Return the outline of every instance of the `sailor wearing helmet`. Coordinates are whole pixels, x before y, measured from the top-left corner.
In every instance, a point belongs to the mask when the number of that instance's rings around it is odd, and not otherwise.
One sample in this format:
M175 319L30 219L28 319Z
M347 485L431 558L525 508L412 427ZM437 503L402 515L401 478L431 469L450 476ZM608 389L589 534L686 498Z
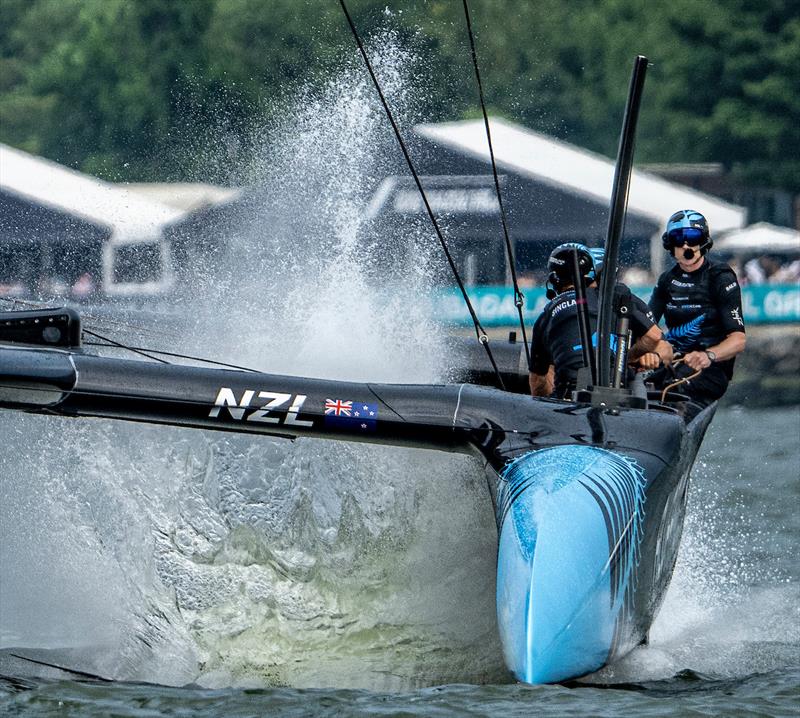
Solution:
M568 398L576 387L577 373L583 365L583 358L576 299L572 275L573 252L577 251L579 268L586 282L586 299L590 325L595 343L598 311L598 297L597 284L603 261L603 249L591 249L580 243L564 243L553 250L548 261L548 303L534 325L531 338L531 353L529 371L530 390L533 396L553 396L560 399ZM635 362L640 369L654 369L671 358L671 348L662 338L662 334L645 303L633 295L625 285L618 284L615 291L616 302L625 301L629 309L630 322L634 343L629 354L629 362Z
M733 373L734 358L745 348L746 340L740 289L735 273L727 264L710 260L706 255L713 245L707 221L701 213L690 209L677 211L669 219L661 241L677 264L660 276L648 304L656 320L665 319L667 330L665 337L684 360L673 375L664 372L655 374L653 379L662 384L669 383L681 378L688 379L677 389L702 407L723 396ZM689 380L689 375L702 372Z

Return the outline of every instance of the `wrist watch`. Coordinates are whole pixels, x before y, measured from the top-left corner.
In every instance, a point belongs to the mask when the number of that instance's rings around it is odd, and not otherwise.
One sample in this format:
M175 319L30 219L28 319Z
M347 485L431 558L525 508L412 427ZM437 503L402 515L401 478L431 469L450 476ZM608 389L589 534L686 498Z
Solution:
M716 361L716 355L713 351L709 350L705 350L705 353L712 364Z

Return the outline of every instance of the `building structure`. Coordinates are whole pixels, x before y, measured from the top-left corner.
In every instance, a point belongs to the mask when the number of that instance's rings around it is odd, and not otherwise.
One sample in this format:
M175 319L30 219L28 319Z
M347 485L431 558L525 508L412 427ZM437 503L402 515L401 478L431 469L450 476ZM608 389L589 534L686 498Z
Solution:
M643 165L642 168L671 181L693 188L745 207L749 223L767 222L774 225L793 228L800 230L800 195L794 195L787 190L771 187L762 187L742 184L720 161L711 163L658 163Z
M122 186L109 183L11 147L0 144L0 264L3 268L0 285L14 284L15 295L43 296L53 294L71 294L81 297L99 292L108 295L168 292L174 282L169 247L163 236L163 228L184 216L185 212L140 195Z
M203 270L210 278L233 247L256 245L259 252L279 251L281 245L320 241L329 230L320 214L305 206L283 207L286 197L269 186L226 188L194 183L114 185L5 146L0 146L0 284L36 294L46 282L72 286L88 272L105 295L162 294L185 282L197 282ZM604 241L615 163L610 159L503 120L492 119L492 135L511 239L522 283L540 283L550 249L564 241L579 241L596 247ZM483 121L470 121L419 125L408 135L412 155L458 268L468 284L503 284L510 279ZM693 208L705 213L716 237L745 225L746 209L639 169L632 176L621 259L626 266L637 265L645 272L658 273L665 257L660 239L667 216L679 208ZM360 230L373 251L395 258L416 238L437 242L415 184L401 159L378 180L365 206L366 220ZM450 285L452 278L442 262L441 283Z
M606 232L615 165L611 159L495 117L491 121L493 147L499 173L503 174L503 200L519 272L523 274L542 268L551 249L563 241L579 241L594 247L603 243ZM497 203L488 198L492 192L490 155L483 120L468 121L415 126L413 156L430 189L462 269L474 265L484 268L476 273L477 283L496 283L505 277L488 267L504 267L502 231ZM624 264L637 265L659 274L665 260L660 238L667 218L679 208L693 208L705 214L715 234L743 227L747 220L745 208L635 168L631 180L622 256ZM409 178L399 174L381 181L368 208L373 217L394 218L394 231L400 231L405 221L425 211Z

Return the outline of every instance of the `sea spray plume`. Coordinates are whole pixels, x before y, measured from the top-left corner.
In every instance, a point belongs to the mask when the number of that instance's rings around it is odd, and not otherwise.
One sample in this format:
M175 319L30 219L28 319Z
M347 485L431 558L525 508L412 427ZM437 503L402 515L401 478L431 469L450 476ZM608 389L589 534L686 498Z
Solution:
M198 682L208 686L274 684L408 687L424 677L432 682L503 677L493 613L494 526L481 470L464 456L432 460L430 452L308 441L286 442L155 427L116 425L99 421L81 424L45 417L23 416L27 429L19 447L42 476L15 470L26 478L15 492L48 486L44 520L54 523L36 534L36 547L52 545L60 608L50 629L87 620L93 627L113 627L112 636L85 631L93 662L83 668L114 678L176 684ZM61 597L84 593L87 599L61 604ZM21 557L29 554L25 544L15 547ZM25 640L22 645L42 645L41 640Z
M231 436L215 449L210 470L195 472L195 486L184 486L180 494L188 496L172 536L180 536L180 545L165 547L160 568L163 582L174 586L176 601L202 656L201 684L210 686L237 683L316 685L332 680L336 685L384 686L388 658L397 687L420 676L476 675L499 668L490 591L478 590L482 579L490 585L494 550L490 507L484 499L482 475L463 457L432 468L428 452L405 452L398 462L397 452L381 447L363 447L308 441L289 444L265 440L256 445L249 438ZM454 604L431 597L431 592L460 592L459 616L470 615L469 631L449 613ZM210 542L197 528L204 514L211 514L222 528ZM460 553L466 543L473 546L462 572L442 569L459 563L452 551ZM454 471L459 477L460 491L454 498L449 486ZM466 520L476 527L476 533L454 531ZM453 659L468 645L468 661ZM451 521L442 521L441 510L447 505ZM431 561L431 540L437 544L436 561ZM429 567L439 578L424 576Z
M74 646L84 652L77 663L86 670L102 675L132 680L145 679L180 684L192 679L196 668L193 647L165 587L159 580L152 560L154 543L149 516L164 505L159 473L169 470L161 453L138 454L129 450L125 437L133 432L115 431L109 423L82 424L22 415L13 421L22 431L11 475L19 480L1 482L15 496L14 503L3 502L3 507L21 506L18 516L25 531L8 532L3 521L3 607L0 618L5 626L17 617L24 622L15 645L42 647ZM119 457L125 457L125 471L119 471ZM4 582L15 573L19 574L10 586Z
M800 658L800 624L797 620L798 583L790 580L791 571L770 559L776 538L788 528L774 524L769 506L773 499L773 491L760 484L765 453L770 465L769 482L778 463L770 454L769 441L757 433L743 445L727 436L724 421L710 427L718 436L697 463L689 496L687 518L673 581L661 612L663 618L654 625L651 646L661 652L662 659L672 673L688 668L713 676L726 677L771 671L782 666L796 664ZM743 479L742 473L731 471L731 458L754 455L758 450L757 473L750 469L750 480ZM739 421L755 420L741 413Z
M308 441L299 453L289 443L240 441L235 436L215 447L206 435L144 427L118 427L100 422L81 424L23 415L17 418L19 467L4 456L3 466L23 480L3 483L3 542L3 634L22 646L89 645L87 670L115 678L182 684L196 679L200 666L256 675L251 669L265 662L285 662L283 682L291 681L291 641L315 634L315 622L337 621L343 605L359 595L355 587L331 577L321 582L321 574L339 571L364 586L386 584L386 569L398 563L390 556L408 546L408 530L419 510L415 489L396 490L402 478L382 461L360 457L353 446L341 456L329 442L321 463L318 448ZM389 551L386 565L377 572L369 565L380 546ZM385 479L377 487L365 480L364 460ZM290 633L279 647L268 640L277 623ZM6 507L17 508L21 524L13 533L7 523ZM325 480L343 462L351 470L335 482ZM320 651L325 642L322 633L314 644ZM415 460L403 462L404 469L414 468ZM8 612L20 613L18 626Z
M375 93L354 57L337 76L326 81L323 87L305 87L281 118L262 129L250 172L259 189L249 195L237 227L231 234L231 248L218 285L210 283L205 312L217 319L224 316L224 326L200 333L204 339L210 334L211 346L232 347L238 360L268 371L353 379L430 381L440 376L437 338L428 293L431 283L428 268L433 247L424 229L419 236L377 236L364 217L364 208L381 178L396 172L398 151ZM413 97L406 79L415 61L388 32L376 38L370 47L387 94L409 131L413 124Z

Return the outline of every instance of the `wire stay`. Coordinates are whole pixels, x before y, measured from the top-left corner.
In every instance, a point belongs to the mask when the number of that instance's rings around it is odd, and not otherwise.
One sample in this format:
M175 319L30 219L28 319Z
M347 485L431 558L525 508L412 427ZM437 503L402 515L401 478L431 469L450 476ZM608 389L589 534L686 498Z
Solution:
M523 309L525 298L519 287L516 271L516 261L509 234L505 210L502 198L488 116L486 108L475 42L467 0L463 0L464 13L470 42L471 53L480 100L491 163L496 194L500 212L500 216L505 242L507 258L511 274L515 299L515 306L517 307L527 363L530 364L530 352L528 344L523 314Z
M389 106L357 30L348 10L344 0L338 0L381 102L421 197L427 213L466 305L473 322L478 340L483 345L501 388L505 390L505 385L489 344L489 339L477 316L435 216L400 131Z

